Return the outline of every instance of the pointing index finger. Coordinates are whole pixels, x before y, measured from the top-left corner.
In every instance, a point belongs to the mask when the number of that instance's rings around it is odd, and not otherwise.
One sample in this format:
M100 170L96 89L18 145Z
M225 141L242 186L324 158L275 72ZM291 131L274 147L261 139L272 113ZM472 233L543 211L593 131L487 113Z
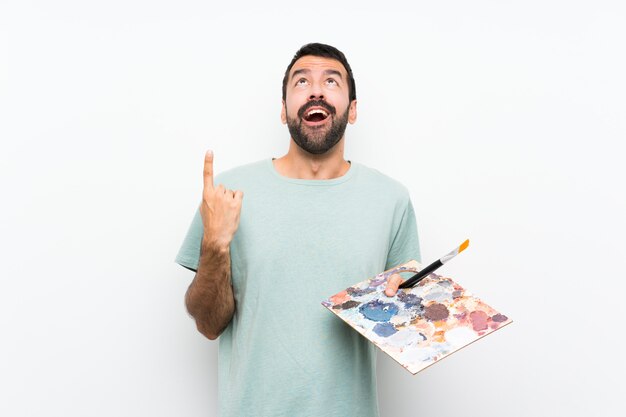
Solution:
M212 150L208 150L205 155L204 166L204 171L203 175L204 179L204 188L211 190L213 189L213 154Z

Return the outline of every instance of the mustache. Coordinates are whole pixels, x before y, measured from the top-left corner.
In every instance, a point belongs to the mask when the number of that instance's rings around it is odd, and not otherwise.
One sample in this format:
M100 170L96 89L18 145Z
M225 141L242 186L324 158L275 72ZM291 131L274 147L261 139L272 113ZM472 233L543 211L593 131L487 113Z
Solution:
M298 117L303 118L305 114L310 108L315 107L321 107L328 111L330 115L336 115L336 108L322 100L314 100L310 101L301 107L298 112Z

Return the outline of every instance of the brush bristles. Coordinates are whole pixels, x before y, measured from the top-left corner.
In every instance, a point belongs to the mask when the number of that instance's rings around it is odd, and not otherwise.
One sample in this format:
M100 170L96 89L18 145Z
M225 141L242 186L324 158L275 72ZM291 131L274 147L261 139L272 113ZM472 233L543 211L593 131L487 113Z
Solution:
M464 241L459 248L459 252L457 253L461 253L464 250L469 246L469 239L465 241Z

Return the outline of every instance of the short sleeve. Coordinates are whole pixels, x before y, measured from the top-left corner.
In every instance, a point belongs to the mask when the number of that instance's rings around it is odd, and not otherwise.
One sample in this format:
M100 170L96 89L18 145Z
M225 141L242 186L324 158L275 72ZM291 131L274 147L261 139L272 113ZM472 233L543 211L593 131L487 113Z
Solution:
M417 226L414 209L410 198L407 198L407 203L402 215L400 223L390 248L388 255L385 269L389 269L400 264L413 260L421 262L421 258Z
M199 207L198 207L190 225L186 235L175 259L175 262L186 268L197 271L199 262L201 245L203 234L203 225Z

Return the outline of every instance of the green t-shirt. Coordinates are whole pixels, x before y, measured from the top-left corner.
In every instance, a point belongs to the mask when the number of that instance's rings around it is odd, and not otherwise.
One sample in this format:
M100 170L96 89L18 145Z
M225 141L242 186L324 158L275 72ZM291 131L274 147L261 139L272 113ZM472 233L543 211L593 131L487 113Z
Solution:
M343 176L328 180L307 180L284 177L275 171L272 159L268 158L220 173L214 182L244 193L238 229L230 246L232 279L236 308L232 321L219 338L218 381L219 412L221 417L378 416L375 373L375 346L321 305L322 301L351 285L412 259L420 260L419 245L414 210L406 187L376 170L354 162ZM176 259L177 263L193 270L197 270L203 229L198 209Z

